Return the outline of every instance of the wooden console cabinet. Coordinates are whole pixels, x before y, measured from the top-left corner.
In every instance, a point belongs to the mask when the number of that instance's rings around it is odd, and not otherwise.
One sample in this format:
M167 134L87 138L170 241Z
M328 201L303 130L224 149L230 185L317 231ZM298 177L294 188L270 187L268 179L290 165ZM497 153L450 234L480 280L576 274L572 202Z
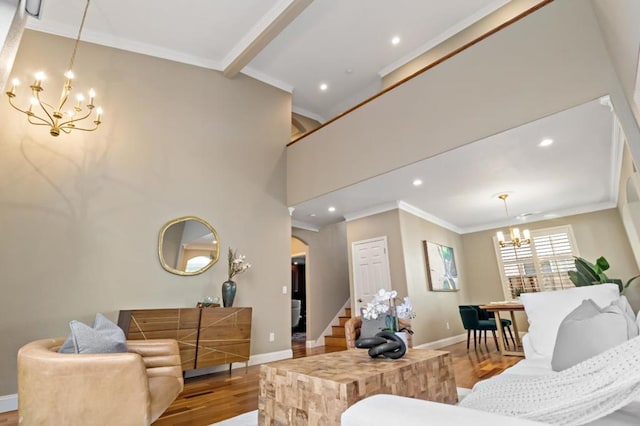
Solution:
M169 338L177 340L179 345L183 371L239 362L249 363L250 348L252 308L233 308L208 307L202 308L155 309L127 310L120 310L118 324L124 331L128 340L139 340Z

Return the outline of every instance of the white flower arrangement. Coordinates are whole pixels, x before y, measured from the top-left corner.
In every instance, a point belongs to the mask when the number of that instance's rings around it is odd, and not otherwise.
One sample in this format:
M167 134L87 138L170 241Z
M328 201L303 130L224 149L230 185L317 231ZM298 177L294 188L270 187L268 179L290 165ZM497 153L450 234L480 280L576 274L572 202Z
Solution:
M368 303L362 310L362 317L367 320L376 319L387 316L400 318L406 320L415 318L416 315L408 297L405 297L402 304L396 306L397 293L395 290L389 291L382 289L380 289L374 297L373 301ZM393 328L397 328L397 324L394 324Z
M407 320L415 318L416 316L415 312L413 311L413 307L408 297L404 297L402 304L396 307L397 314L399 318Z
M234 276L244 272L251 267L251 264L247 262L245 256L237 253L237 250L233 250L229 246L228 253L228 280L231 281Z

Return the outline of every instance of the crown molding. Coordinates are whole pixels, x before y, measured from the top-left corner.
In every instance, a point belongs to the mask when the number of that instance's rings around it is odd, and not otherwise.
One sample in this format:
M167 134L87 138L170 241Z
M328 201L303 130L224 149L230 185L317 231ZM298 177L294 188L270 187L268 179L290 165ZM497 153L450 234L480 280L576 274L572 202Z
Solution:
M344 216L347 222L375 215L396 209L404 211L427 221L459 234L462 233L462 229L438 217L424 211L410 204L403 201L394 201L387 203L381 204L370 208L346 214Z
M509 0L496 0L448 29L426 43L394 62L386 66L378 72L379 77L383 78L394 71L410 62L458 33L469 27L483 18L489 15L509 2Z
M459 234L463 234L463 229L440 218L421 209L403 201L398 202L399 209L432 223Z
M218 71L222 71L221 62L193 55L187 55L182 52L164 48L144 43L135 42L122 38L100 32L85 30L82 35L81 42L87 42L136 53L173 61ZM77 38L77 27L46 23L30 17L27 22L28 29L73 39Z
M317 226L310 224L309 223L297 220L292 220L291 223L291 227L306 230L314 232L318 232L321 230Z
M394 201L392 202L386 203L378 205L365 209L350 213L344 214L345 221L349 222L352 221L371 216L393 210L399 209L399 202Z
M540 222L550 220L576 215L590 213L617 207L617 202L609 201L605 201L605 202L590 204L582 206L555 211L551 213L541 213L528 216L526 221L521 221L517 223L518 228L530 223ZM461 233L465 234L490 230L503 227L516 226L513 222L506 219L505 220L481 225L463 228Z
M260 81L264 83L289 93L293 93L294 87L291 85L282 81L265 74L254 69L250 67L244 67L241 73Z
M323 124L327 121L324 117L320 115L300 107L293 105L292 106L292 112L296 113L319 122L319 123Z

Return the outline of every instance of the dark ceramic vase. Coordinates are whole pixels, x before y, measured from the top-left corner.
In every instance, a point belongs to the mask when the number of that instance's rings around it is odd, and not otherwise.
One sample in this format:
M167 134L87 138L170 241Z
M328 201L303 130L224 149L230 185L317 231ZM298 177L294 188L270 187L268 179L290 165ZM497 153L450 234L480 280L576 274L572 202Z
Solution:
M236 293L236 282L229 280L222 283L222 295L223 307L232 307L233 303Z

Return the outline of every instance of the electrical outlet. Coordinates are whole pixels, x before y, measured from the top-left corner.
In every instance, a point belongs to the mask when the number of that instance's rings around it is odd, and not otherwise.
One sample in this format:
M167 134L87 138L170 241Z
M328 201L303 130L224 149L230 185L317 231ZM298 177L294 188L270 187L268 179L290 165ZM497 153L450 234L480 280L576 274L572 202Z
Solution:
M283 286L282 289L282 294L286 295L288 291L288 290L287 286Z
M449 322L446 322L446 326L447 330L450 330L450 326Z
M271 342L275 341L275 334L274 332L270 332L269 335L269 341Z

